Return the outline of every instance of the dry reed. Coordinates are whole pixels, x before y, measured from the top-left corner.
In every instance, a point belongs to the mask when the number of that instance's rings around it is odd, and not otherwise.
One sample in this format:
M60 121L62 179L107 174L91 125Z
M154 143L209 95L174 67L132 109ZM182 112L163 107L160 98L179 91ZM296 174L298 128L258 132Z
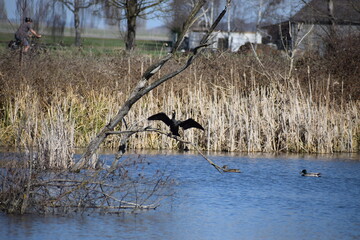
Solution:
M166 129L163 123L150 122L145 119L149 116L160 111L167 113L176 110L180 119L194 118L206 128L205 132L194 129L188 130L184 133L185 139L195 143L203 149L217 151L271 152L276 151L320 153L343 152L353 152L359 150L360 129L359 102L355 100L346 101L331 94L334 87L342 87L335 84L336 80L328 77L327 73L316 76L316 81L299 76L285 77L284 62L268 61L273 65L266 65L268 69L261 68L252 58L235 55L222 54L205 56L182 74L157 88L134 105L126 119L129 125L136 124L142 126L151 125ZM89 141L116 113L146 66L152 63L152 57L140 56L104 56L99 60L73 53L70 57L55 52L43 55L19 70L10 60L0 64L1 95L0 144L14 146L37 145L39 149L45 147L52 152L61 151L63 156L71 156L71 148L85 146ZM169 141L166 136L146 133L140 133L129 142L129 148L146 149L174 149L178 147L176 141ZM118 148L119 140L117 136L109 136L102 147ZM56 167L58 163L53 163L52 156L44 156L49 165ZM180 56L168 66L180 64L181 60ZM164 75L168 69L164 67L158 75ZM124 123L118 130L125 130ZM70 164L66 159L63 164Z

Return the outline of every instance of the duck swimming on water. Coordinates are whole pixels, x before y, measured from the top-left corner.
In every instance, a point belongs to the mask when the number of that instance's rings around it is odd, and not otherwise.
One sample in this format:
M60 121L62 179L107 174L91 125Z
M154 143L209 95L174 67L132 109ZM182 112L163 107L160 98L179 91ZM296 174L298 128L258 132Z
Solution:
M227 165L224 165L222 168L223 172L230 172L239 173L242 172L238 169L229 169Z
M183 121L177 120L176 121L175 116L176 114L174 110L172 112L172 116L171 120L164 112L158 113L149 117L148 120L159 120L163 121L166 125L170 127L170 130L173 135L180 136L178 130L179 132L179 127L181 127L185 130L191 128L195 128L200 129L204 131L204 128L197 122L191 118L188 119Z
M321 173L308 173L306 169L305 169L300 172L301 176L318 177L321 177Z

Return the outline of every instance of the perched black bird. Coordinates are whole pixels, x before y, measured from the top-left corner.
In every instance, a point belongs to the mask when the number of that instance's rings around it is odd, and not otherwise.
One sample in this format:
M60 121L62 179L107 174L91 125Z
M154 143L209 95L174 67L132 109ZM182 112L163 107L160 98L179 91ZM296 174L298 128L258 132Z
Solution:
M191 128L197 128L203 130L205 129L197 122L191 118L188 119L184 121L180 121L175 119L175 116L176 114L174 110L172 112L172 119L170 119L164 112L158 113L149 117L148 120L160 120L170 127L170 130L173 135L180 136L178 130L179 132L179 127L181 127L185 130Z

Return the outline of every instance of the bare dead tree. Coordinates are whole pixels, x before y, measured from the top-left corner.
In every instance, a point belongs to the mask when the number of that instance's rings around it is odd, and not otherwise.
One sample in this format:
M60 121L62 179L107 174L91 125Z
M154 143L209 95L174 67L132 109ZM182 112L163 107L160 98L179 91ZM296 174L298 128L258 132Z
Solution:
M180 33L182 30L183 23L182 19L186 19L191 10L190 0L174 0L170 2L171 14L171 15L167 21L167 27L174 33Z
M18 14L20 17L20 22L23 22L25 17L29 17L32 16L33 12L32 13L33 5L33 0L17 0L16 3L16 7Z
M80 11L84 9L88 8L98 3L98 0L55 0L62 3L73 13L74 17L75 40L75 46L80 46L81 44L81 38L80 19Z
M178 33L182 31L182 19L186 19L197 0L172 0L170 3L171 15L168 21L168 25L171 31L175 33ZM218 15L222 10L220 8L221 4L221 0L208 0L206 2L201 10L199 18L196 24L197 25L202 27L209 28L214 21L214 17ZM229 14L229 9L227 11Z
M172 50L169 54L152 65L146 70L128 98L120 108L116 116L114 116L111 120L97 135L89 144L85 152L80 159L72 168L74 170L78 170L87 165L92 157L109 134L124 118L128 113L133 105L146 94L163 83L167 81L185 70L192 64L194 60L205 47L209 45L208 41L211 33L213 32L215 28L226 13L227 7L230 4L231 0L227 0L225 7L201 41L199 46L195 48L183 66L169 73L162 77L151 82L150 80L174 55L178 49L187 32L196 19L198 13L205 3L205 0L198 0L184 24L183 30L180 34ZM119 151L121 155L126 152L126 143L132 134L131 132L123 135Z
M256 40L259 34L260 28L261 23L267 18L271 17L276 11L279 4L280 4L285 0L258 0L257 5L258 13L257 11L256 30L256 36L255 38ZM255 49L257 45L257 41L255 41Z
M0 0L0 20L6 20L8 19L7 12L5 7L5 3L4 0Z
M138 18L145 18L150 15L156 11L164 11L166 5L164 4L169 2L169 0L102 0L103 4L105 8L105 14L110 18L115 18L117 22L122 20L126 20L126 29L127 31L125 40L126 50L130 51L135 49L135 41L137 25ZM124 13L121 12L124 11Z
M66 19L63 18L64 15L66 15L66 10L64 5L62 3L59 7L56 2L52 2L51 11L50 10L51 16L48 20L47 25L51 30L51 35L53 39L54 43L55 42L63 38L66 23Z
M33 25L35 30L38 31L39 31L40 27L40 24L44 22L48 17L50 11L51 3L43 0L38 0L37 4L33 18L34 22Z

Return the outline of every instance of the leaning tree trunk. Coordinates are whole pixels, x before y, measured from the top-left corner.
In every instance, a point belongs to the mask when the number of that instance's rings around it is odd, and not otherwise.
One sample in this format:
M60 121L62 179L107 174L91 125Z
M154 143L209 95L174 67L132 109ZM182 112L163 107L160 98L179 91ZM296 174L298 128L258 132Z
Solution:
M202 39L198 47L194 49L193 55L191 55L183 66L176 70L150 83L149 79L157 72L161 69L164 64L170 60L178 49L186 33L195 20L198 12L205 3L205 0L198 0L191 12L188 18L184 24L183 30L180 35L171 52L165 57L149 67L145 72L135 88L129 97L120 109L117 114L97 135L89 144L85 152L80 159L72 168L74 171L78 170L88 164L90 160L105 139L124 118L128 113L133 105L142 97L156 87L180 73L190 66L197 55L203 48L209 45L208 42L210 35L226 13L227 7L230 4L231 0L227 0L227 5L213 24L206 35ZM120 152L124 153L126 149L125 142L127 141L121 141L124 143L119 148Z

